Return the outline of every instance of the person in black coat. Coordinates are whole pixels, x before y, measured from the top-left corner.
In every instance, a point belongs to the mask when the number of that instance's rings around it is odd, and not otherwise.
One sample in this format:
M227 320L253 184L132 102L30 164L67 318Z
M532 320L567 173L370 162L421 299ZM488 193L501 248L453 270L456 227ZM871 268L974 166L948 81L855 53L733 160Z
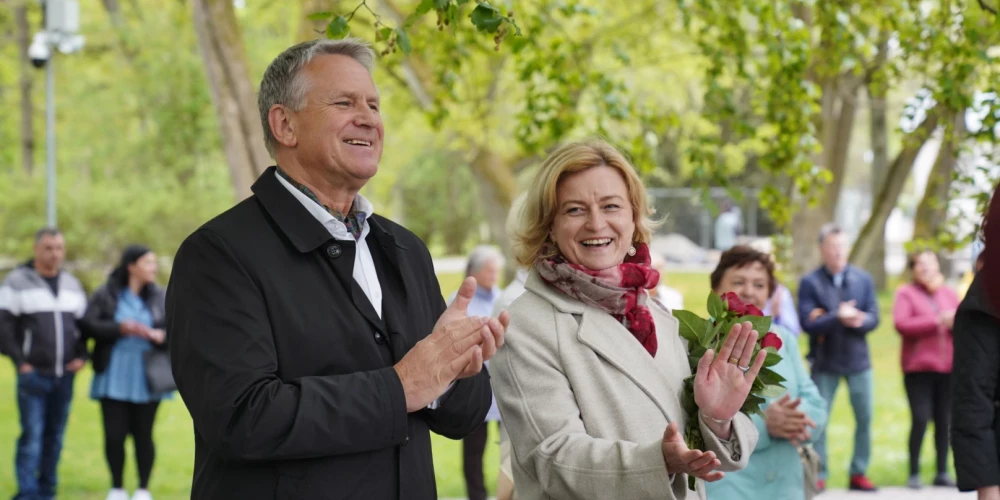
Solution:
M161 400L173 398L172 392L155 392L150 389L146 376L146 354L152 350L166 351L168 345L164 328L165 312L165 291L155 283L158 267L156 254L143 245L130 245L123 252L119 264L110 274L106 283L95 291L80 322L85 338L95 340L91 358L95 375L91 385L91 398L100 402L105 440L105 455L111 474L111 488L105 500L152 500L148 487L155 458L153 431L157 410ZM126 437L132 434L139 474L139 487L131 498L123 488Z
M994 193L983 223L982 232L984 247L976 266L976 275L956 313L954 321L954 351L952 383L952 422L951 433L958 487L962 491L977 491L979 500L1000 500L1000 372L1000 273L1000 185Z
M188 236L177 252L167 294L167 316L173 374L195 425L195 461L191 499L436 499L430 430L452 439L462 439L482 423L493 396L483 364L501 347L508 318L467 317L466 309L476 287L474 278L465 280L454 303L446 308L427 247L411 232L379 215L358 191L376 173L384 139L378 97L370 72L375 53L363 42L347 40L313 40L289 48L272 62L263 76L259 97L266 146L279 165L268 168L251 187L254 194Z

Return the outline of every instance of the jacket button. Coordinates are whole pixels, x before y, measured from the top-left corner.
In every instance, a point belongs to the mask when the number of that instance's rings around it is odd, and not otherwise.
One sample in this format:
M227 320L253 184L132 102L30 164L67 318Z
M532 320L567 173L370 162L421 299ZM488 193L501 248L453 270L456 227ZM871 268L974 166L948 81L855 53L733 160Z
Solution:
M404 441L401 445L401 446L405 446L409 443L410 437L407 435L404 440Z
M375 341L379 344L383 344L385 343L385 339L384 335L380 332L375 332L374 337Z
M336 259L341 255L342 251L340 246L336 244L328 246L326 252L330 258Z

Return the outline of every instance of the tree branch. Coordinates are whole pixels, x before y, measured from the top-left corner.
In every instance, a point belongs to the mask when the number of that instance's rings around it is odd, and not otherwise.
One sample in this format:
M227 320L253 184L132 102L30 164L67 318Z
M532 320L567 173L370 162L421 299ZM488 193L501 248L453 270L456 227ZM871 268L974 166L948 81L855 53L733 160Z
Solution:
M982 9L994 15L998 15L998 11L996 9L989 6L985 3L985 0L978 0L978 3Z
M849 260L856 265L863 265L870 257L876 246L876 238L884 238L884 234L878 234L878 229L884 226L886 220L895 206L908 176L912 169L916 157L938 125L941 110L936 108L929 111L925 119L916 130L904 139L904 146L895 159L886 174L880 190L875 196L873 209L852 250Z

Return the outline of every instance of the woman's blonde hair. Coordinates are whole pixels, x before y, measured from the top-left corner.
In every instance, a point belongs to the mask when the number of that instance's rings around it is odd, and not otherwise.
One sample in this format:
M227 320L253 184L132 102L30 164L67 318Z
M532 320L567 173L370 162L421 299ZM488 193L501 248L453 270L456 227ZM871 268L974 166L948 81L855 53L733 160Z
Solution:
M592 140L564 145L550 155L539 169L528 191L520 214L518 227L513 236L513 253L519 264L530 267L538 260L554 256L558 251L548 237L556 215L558 199L557 190L559 182L567 175L600 166L609 166L619 171L626 183L635 226L632 243L650 243L653 229L659 223L651 219L654 212L648 204L645 187L634 168L620 151L604 141Z

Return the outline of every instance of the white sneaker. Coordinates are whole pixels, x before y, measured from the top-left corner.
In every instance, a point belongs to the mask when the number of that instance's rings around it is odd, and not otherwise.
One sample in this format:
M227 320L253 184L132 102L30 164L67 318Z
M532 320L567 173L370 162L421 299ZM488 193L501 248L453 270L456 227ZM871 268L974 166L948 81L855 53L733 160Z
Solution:
M139 489L134 492L130 500L153 500L153 498L149 491L144 489Z
M129 500L129 496L127 492L123 489L118 488L114 488L109 491L107 495L105 500Z

